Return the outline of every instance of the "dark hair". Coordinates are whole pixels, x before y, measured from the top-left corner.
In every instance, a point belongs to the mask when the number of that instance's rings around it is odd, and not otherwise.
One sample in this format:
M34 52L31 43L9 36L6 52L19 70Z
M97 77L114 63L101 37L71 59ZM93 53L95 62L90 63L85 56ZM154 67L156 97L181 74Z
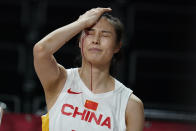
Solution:
M115 17L114 17L108 13L104 13L100 18L104 18L103 17L107 19L109 23L113 26L116 34L116 43L114 43L118 45L116 46L120 46L120 44L122 41L123 37L124 27L122 23L119 18ZM122 56L122 52L121 49L118 53L114 54L114 55L111 61L110 67L110 71L109 71L111 75L114 75L112 76L116 75L117 71L116 67L117 67L118 62L121 60ZM78 64L81 65L81 54L80 56L76 58L76 62L75 62L78 66ZM80 32L79 36L78 41L80 40L81 34Z
M116 34L116 42L117 46L120 46L120 44L122 41L123 37L124 27L122 23L119 18L115 17L114 17L108 13L104 13L101 17L101 18L103 17L107 19L109 23L113 26ZM114 76L116 75L117 71L117 65L122 58L122 50L119 50L119 52L114 54L114 55L111 61L110 68L110 74Z
M114 27L116 35L116 44L120 44L120 42L121 42L123 37L124 27L121 21L116 17L114 17L108 13L104 13L100 18L104 17L105 18L107 19L110 24Z

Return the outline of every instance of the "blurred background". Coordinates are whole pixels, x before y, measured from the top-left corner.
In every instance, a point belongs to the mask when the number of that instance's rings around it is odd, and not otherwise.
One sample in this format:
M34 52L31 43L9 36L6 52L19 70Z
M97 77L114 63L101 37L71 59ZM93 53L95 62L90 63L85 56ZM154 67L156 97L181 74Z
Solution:
M21 120L20 124L16 123L8 130L13 130L22 129L27 130L32 129L32 122L40 125L40 116L46 112L44 93L41 85L35 73L33 65L33 47L39 40L52 31L62 26L70 23L76 20L82 14L88 10L95 7L110 7L113 9L112 14L120 18L125 26L125 34L122 51L124 56L117 66L118 68L116 77L129 88L131 88L134 92L144 103L146 120L144 131L196 131L196 36L196 0L172 0L168 1L164 0L74 0L0 0L0 7L0 78L1 85L0 92L0 102L5 103L6 105L0 131L4 131L13 124L13 120ZM79 53L76 36L67 44L58 51L55 55L58 62L67 68L76 67L75 60ZM41 130L35 128L32 130Z

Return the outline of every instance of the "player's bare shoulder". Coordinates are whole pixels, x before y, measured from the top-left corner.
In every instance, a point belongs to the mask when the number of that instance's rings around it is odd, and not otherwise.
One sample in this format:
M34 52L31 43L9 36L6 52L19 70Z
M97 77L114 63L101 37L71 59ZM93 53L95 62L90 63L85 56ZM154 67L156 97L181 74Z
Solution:
M57 79L54 83L50 84L50 87L44 88L45 96L48 110L51 110L49 109L53 106L57 99L65 84L67 79L67 72L66 70L62 65L58 64L59 70L60 70L60 74L58 80Z
M126 112L126 121L127 131L139 131L143 130L144 122L144 107L143 103L136 95L132 94L131 93L131 97L130 95L127 105Z
M142 112L144 108L143 103L140 99L140 97L139 99L136 95L132 94L131 94L128 101L127 105L126 112L129 113L129 111L136 111L141 110Z
M131 104L135 104L139 106L143 107L143 103L140 99L140 97L139 99L136 95L132 94L129 99L129 102L127 103Z
M52 87L49 87L54 89L57 88L55 89L60 88L59 90L61 90L63 88L67 78L67 71L66 70L62 65L58 64L59 72L60 72L58 78L55 82L50 85Z

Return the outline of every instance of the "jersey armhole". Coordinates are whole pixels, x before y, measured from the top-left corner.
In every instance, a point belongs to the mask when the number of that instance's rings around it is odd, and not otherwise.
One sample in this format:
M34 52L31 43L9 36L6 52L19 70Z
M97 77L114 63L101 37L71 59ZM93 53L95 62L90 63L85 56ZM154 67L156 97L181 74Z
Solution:
M121 129L123 129L123 131L126 131L126 109L128 102L128 101L130 97L133 93L134 92L130 89L126 87L125 86L126 90L125 91L126 93L123 98L123 101L121 107L121 122L120 120L121 124L120 122L121 126Z
M57 104L59 100L62 96L61 94L67 90L71 82L71 80L74 74L73 75L73 70L75 69L70 68L72 69L66 69L67 74L67 78L62 89L58 95L57 99L56 100L50 109L49 111L48 109L48 113L52 112L50 111L56 110L54 108L56 104L57 106Z

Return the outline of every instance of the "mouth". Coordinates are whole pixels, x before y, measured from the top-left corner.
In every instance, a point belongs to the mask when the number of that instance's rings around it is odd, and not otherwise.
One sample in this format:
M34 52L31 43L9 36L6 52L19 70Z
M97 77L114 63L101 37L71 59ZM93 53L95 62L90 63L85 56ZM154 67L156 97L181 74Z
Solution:
M97 52L101 52L102 50L98 48L91 48L87 50L90 50L88 51Z

